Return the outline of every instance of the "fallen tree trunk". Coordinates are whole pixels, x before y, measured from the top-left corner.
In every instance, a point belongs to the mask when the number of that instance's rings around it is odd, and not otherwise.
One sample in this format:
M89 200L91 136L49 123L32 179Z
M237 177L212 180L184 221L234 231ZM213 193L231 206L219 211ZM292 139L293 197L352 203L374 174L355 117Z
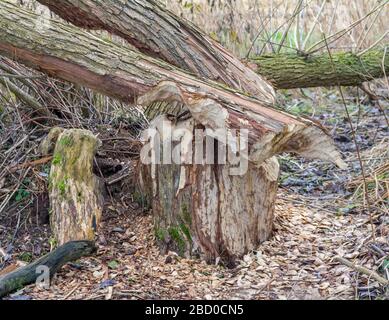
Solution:
M62 18L82 28L93 30L105 30L126 40L145 54L157 58L202 77L224 83L230 87L252 95L263 101L271 104L275 102L275 94L273 88L260 76L256 74L217 42L203 33L200 29L161 6L156 0L130 0L122 1L110 0L100 1L78 0L39 0L39 2L47 6Z
M310 158L315 157L333 162L340 166L344 165L330 138L312 121L299 118L273 108L266 102L245 96L242 92L231 89L212 81L200 80L166 63L150 58L121 46L100 39L88 33L71 26L52 20L47 20L45 28L34 28L42 22L42 17L21 9L12 3L2 0L0 10L0 24L3 31L0 35L0 53L40 70L52 76L83 85L124 101L138 103L145 106L157 101L173 102L178 101L187 107L195 120L207 128L214 130L248 129L248 153L250 161L260 164L276 154L284 152L294 152Z
M75 241L73 242L69 242L59 247L53 251L34 262L28 265L10 273L0 277L0 298L1 298L17 290L21 289L25 286L36 282L39 277L44 281L50 280L59 269L68 262L74 261L82 257L92 255L96 250L94 242L88 241Z
M252 71L247 65L242 63L217 42L205 34L198 28L151 0L130 0L123 2L111 0L104 1L72 0L38 0L64 19L82 28L105 30L121 37L144 53L156 57L197 75L222 82L233 88L242 90L268 102L274 101L274 94L271 88L264 83L263 79L254 76ZM284 89L333 86L337 85L348 86L359 86L362 82L384 77L384 68L389 74L389 53L384 58L384 50L371 50L359 56L352 53L334 53L331 60L328 54L308 56L293 54L272 54L255 57L250 60L250 66L261 76L271 82L276 89Z
M383 77L389 73L389 53L385 54L385 50L371 50L359 56L353 53L332 53L331 57L327 54L308 56L301 56L294 54L285 54L265 55L259 56L252 60L256 67L256 71L262 75L274 85L276 89L287 89L312 87L345 86L359 86L364 82Z

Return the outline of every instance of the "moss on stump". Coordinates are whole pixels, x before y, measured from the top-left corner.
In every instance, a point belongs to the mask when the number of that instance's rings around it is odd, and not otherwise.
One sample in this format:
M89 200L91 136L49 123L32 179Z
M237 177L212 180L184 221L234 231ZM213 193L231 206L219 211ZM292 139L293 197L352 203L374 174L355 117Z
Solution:
M78 129L71 129L69 130L63 130L58 136L55 146L49 180L50 207L51 207L50 223L54 237L59 245L69 241L80 240L94 240L96 230L101 218L103 205L100 182L93 172L93 161L96 152L101 143L90 131ZM51 130L58 132L57 127Z

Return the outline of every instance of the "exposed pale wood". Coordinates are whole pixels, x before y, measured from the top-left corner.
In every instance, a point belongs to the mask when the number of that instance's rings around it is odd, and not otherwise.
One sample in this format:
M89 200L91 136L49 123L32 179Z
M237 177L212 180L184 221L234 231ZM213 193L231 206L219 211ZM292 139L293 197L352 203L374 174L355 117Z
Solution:
M52 231L55 238L60 245L72 240L94 240L96 231L101 218L103 205L102 191L100 183L98 179L93 172L93 160L98 147L101 143L90 131L77 129L69 129L62 132L58 137L54 151L53 159L49 179L50 221Z
M155 235L164 252L175 251L184 256L199 256L212 263L218 259L229 267L234 266L236 260L251 250L255 249L260 243L268 239L272 232L274 208L278 182L279 166L275 158L268 159L260 167L250 162L247 172L242 171L241 175L231 175L231 169L237 165L225 164L207 164L201 165L195 164L195 142L191 140L186 147L185 142L181 141L180 146L182 150L193 150L181 155L187 164L159 164L142 165L140 180L144 192L148 197L152 205L153 210ZM170 137L163 135L167 132L181 132L186 129L194 135L195 125L194 121L190 120L176 124L164 117L158 117L151 124L150 129L158 130L161 137L160 144L161 160L164 152L163 147ZM171 148L177 148L179 142L175 142ZM145 158L141 163L146 163Z
M59 247L53 251L34 262L28 265L0 277L0 298L12 293L13 291L22 289L26 285L34 283L41 274L39 273L37 268L43 266L47 267L49 272L49 278L51 279L60 268L67 263L78 259L84 256L92 255L96 250L94 242L88 241L75 241L73 242L69 242Z
M295 152L307 157L315 157L333 162L341 166L344 165L330 138L311 121L295 117L273 108L265 102L245 96L242 92L238 92L214 82L198 79L172 66L145 56L129 49L98 38L76 28L53 20L46 21L47 28L35 28L37 23L41 23L43 18L22 9L7 1L1 0L0 13L0 25L5 32L0 33L0 53L4 54L54 76L83 85L121 99L146 105L158 101L172 102L177 101L186 105L195 119L206 127L213 129L224 128L249 129L249 147L250 159L258 164L278 153L285 152Z

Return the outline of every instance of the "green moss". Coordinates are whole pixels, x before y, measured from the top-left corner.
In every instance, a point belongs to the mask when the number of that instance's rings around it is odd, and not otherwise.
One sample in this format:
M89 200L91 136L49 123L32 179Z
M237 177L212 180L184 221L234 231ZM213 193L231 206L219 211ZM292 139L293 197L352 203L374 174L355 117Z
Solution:
M192 218L190 213L186 204L183 204L181 207L181 215L183 220L187 225L191 226L192 224Z
M64 196L66 192L67 185L68 179L69 178L65 177L63 179L59 181L57 186L59 190L61 195Z
M162 242L165 242L167 235L167 234L166 230L161 229L159 228L155 228L155 235L158 240Z
M183 237L181 235L180 229L176 227L170 227L168 230L168 232L171 238L175 243L176 244L180 254L183 254L185 249L185 241Z
M185 224L181 223L180 226L181 231L183 232L186 237L188 241L192 242L192 238L190 232L190 230Z
M24 262L30 263L33 259L33 257L31 253L29 252L24 252L19 255L19 260L23 261Z
M66 147L70 147L73 143L73 141L71 137L67 136L64 136L60 139L59 144L62 146Z
M62 156L58 153L57 153L53 156L52 165L57 165L61 164L62 160Z

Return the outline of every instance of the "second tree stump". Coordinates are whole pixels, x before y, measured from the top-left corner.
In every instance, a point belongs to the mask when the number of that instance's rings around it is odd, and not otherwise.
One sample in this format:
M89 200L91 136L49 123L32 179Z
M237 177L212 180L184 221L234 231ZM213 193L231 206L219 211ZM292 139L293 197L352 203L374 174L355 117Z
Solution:
M89 131L77 129L72 129L68 130L64 130L59 134L55 145L51 169L49 177L50 221L52 231L54 237L59 245L75 240L94 240L96 230L101 218L103 205L103 201L100 184L98 179L93 172L93 162L96 151L101 142Z

